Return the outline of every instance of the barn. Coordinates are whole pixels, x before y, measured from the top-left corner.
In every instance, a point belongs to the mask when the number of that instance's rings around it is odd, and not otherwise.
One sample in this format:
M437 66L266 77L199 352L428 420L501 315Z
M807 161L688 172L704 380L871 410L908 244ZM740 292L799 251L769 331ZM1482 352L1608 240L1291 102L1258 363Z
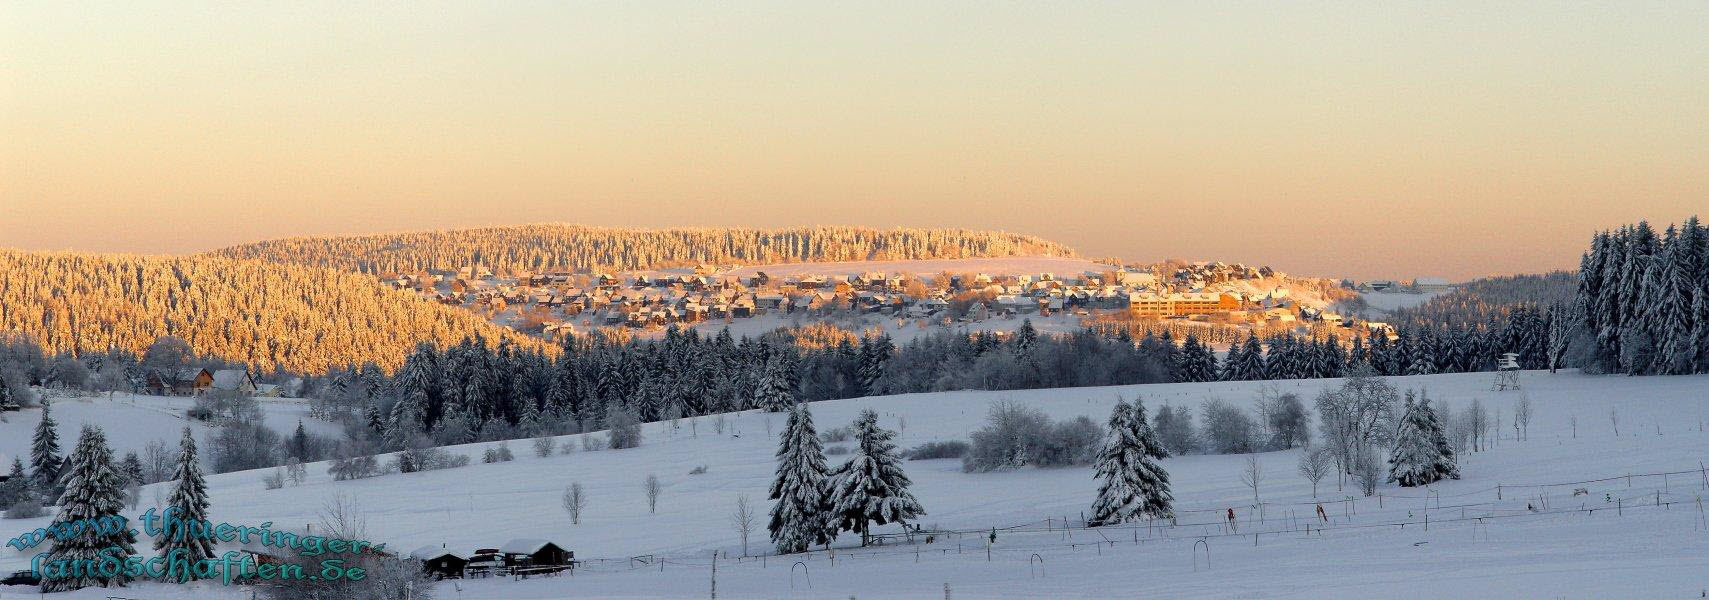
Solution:
M505 561L505 566L513 570L520 568L570 568L573 563L573 553L548 540L531 538L520 538L509 541L498 548Z

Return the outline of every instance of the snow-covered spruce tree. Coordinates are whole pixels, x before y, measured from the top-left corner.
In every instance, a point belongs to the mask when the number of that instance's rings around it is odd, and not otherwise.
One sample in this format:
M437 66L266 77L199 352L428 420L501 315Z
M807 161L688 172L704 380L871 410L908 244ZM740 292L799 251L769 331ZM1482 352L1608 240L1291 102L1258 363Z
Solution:
M1118 400L1109 420L1106 441L1095 466L1095 475L1103 481L1087 522L1094 526L1114 524L1145 518L1167 518L1172 516L1172 500L1167 473L1152 460L1167 455L1144 420L1143 405L1138 400L1132 406Z
M790 383L790 378L785 371L787 367L782 357L775 356L766 363L763 373L759 379L753 397L753 406L768 412L781 412L789 409L795 404L794 400L793 387Z
M776 502L772 508L768 531L779 552L785 554L805 551L810 545L826 543L835 532L827 514L827 468L820 440L816 433L810 413L804 403L791 410L776 453L778 464L769 497Z
M1443 420L1431 405L1427 397L1421 397L1417 410L1421 411L1425 417L1425 421L1429 426L1431 439L1436 449L1434 467L1434 480L1451 479L1460 480L1460 474L1457 464L1457 456L1452 443L1448 437Z
M880 335L863 338L860 350L860 361L858 373L860 390L861 394L868 396L878 394L878 383L884 373L885 367L891 355L895 350L895 346L888 335Z
M1202 382L1213 381L1217 379L1217 366L1215 357L1208 347L1201 343L1195 334L1189 333L1182 346L1180 358L1178 363L1179 367L1175 379L1182 382Z
M1266 372L1262 346L1255 334L1250 333L1244 343L1231 349L1228 357L1223 367L1224 379L1231 381L1238 381L1261 380L1266 379Z
M186 427L183 431L175 476L176 483L162 511L171 511L171 516L182 522L207 521L208 517L207 487L198 461L197 448L190 429ZM154 547L162 557L167 557L170 563L173 552L178 551L182 561L191 564L215 556L211 539L190 535L187 530L164 531L154 542ZM196 578L193 569L185 569L179 572L167 573L167 579L183 582Z
M48 497L56 497L54 493L58 485L63 467L57 432L57 425L51 416L51 404L44 399L42 403L42 416L34 431L31 448L31 469L30 478L38 493Z
M123 475L118 472L102 431L99 427L87 425L82 429L78 443L68 462L65 478L66 489L59 499L54 525L76 523L97 523L106 518L119 516L124 506ZM104 550L119 548L116 558L121 561L134 554L135 537L128 528L83 527L79 533L62 538L54 537L46 562L80 560L99 561ZM109 577L98 570L85 569L82 573L68 572L66 577L44 578L40 588L45 592L69 591L92 586L122 586L129 578L122 573Z
M1412 487L1426 485L1435 481L1437 477L1437 461L1439 454L1431 432L1431 427L1424 412L1420 411L1409 393L1404 405L1404 415L1398 428L1393 450L1389 459L1390 467L1388 482L1396 483L1403 487Z
M861 533L863 546L870 542L870 529L873 524L904 523L926 513L908 490L911 482L904 472L891 440L895 433L877 426L877 413L869 409L863 411L854 423L856 442L855 452L849 460L836 471L831 482L831 513L839 529Z

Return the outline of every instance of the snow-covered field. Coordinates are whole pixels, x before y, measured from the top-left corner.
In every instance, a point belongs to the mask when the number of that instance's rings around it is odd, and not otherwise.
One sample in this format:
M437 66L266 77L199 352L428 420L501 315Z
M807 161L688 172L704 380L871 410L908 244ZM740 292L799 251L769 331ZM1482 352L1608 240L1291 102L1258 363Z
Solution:
M1380 499L1338 489L1331 478L1313 499L1310 484L1295 472L1299 450L1260 454L1262 515L1239 477L1243 456L1184 456L1161 461L1172 477L1179 518L1177 526L1068 529L1091 503L1097 484L1089 467L968 474L953 460L907 461L928 529L966 530L925 543L858 549L856 537L844 534L833 562L825 553L740 560L740 542L727 517L741 493L754 499L763 513L749 551L768 552L763 515L782 415L748 412L730 417L725 434L715 433L712 418L646 426L643 447L536 458L527 441L510 442L515 462L480 465L481 444L456 447L475 463L458 469L335 482L316 464L304 485L266 491L258 471L209 476L214 520L254 524L313 523L323 500L341 494L356 500L367 514L370 537L400 550L428 544L492 547L519 536L552 538L590 563L572 576L524 581L474 580L440 585L440 598L707 597L711 583L711 557L718 550L717 590L723 598L943 598L1017 597L1342 597L1693 598L1709 586L1709 524L1696 501L1708 493L1702 463L1709 459L1709 433L1704 433L1709 376L1642 378L1525 372L1523 392L1491 392L1491 373L1391 378L1397 388L1427 388L1432 398L1461 410L1476 397L1510 424L1516 399L1529 397L1535 414L1524 442L1509 427L1495 449L1462 457L1463 478L1422 490L1382 486ZM860 409L873 408L905 449L932 440L966 439L994 400L1012 400L1039 408L1057 419L1087 414L1102 424L1115 397L1143 397L1152 413L1163 403L1196 408L1207 397L1249 405L1262 384L1310 397L1338 379L901 395L815 403L812 410L820 430L849 423ZM146 584L117 594L91 589L57 598L240 598L247 592L202 583L190 589ZM570 525L559 496L570 482L580 482L591 497L581 525ZM656 515L648 512L641 481L653 473L665 484ZM7 537L48 523L45 519L2 521ZM0 571L26 567L29 556L0 550ZM1231 507L1239 517L1237 532L1226 530L1220 516ZM0 597L34 597L29 591L8 587ZM1331 521L1312 525L1317 502ZM168 436L176 424L138 439ZM985 531L999 529L988 553ZM650 564L629 558L653 554ZM114 419L109 432L128 426Z
M51 414L57 425L62 451L69 454L84 423L103 425L111 448L121 457L125 451L141 451L149 441L165 440L170 448L175 448L183 426L190 425L200 441L214 428L203 422L186 419L184 411L195 404L192 398L120 394L89 396L68 396L56 394L51 397ZM299 419L310 433L342 437L342 429L337 425L308 417L307 401L293 398L258 398L268 426L284 435L293 432ZM35 407L6 414L7 422L0 423L0 456L5 462L0 468L9 468L11 457L23 457L27 464L31 435L41 418L41 408Z
M1368 306L1373 309L1385 313L1389 313L1400 309L1415 307L1447 292L1366 292L1360 294Z

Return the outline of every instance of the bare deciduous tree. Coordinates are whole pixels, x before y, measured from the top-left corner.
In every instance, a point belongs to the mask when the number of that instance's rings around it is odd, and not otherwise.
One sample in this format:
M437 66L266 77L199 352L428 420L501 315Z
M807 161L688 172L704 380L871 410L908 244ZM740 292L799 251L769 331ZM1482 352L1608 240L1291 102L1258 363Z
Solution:
M1305 451L1301 454L1298 468L1301 475L1310 481L1313 486L1313 498L1317 497L1318 484L1328 473L1333 467L1333 459L1332 450L1321 447Z
M742 556L746 557L748 553L748 540L757 523L756 514L747 495L743 494L738 496L735 510L730 517L733 526L739 534L742 542Z
M1374 446L1367 444L1360 446L1356 451L1354 462L1354 478L1360 485L1361 489L1366 496L1374 495L1376 488L1383 476L1383 469Z
M333 538L351 540L366 539L366 519L354 498L343 494L337 494L323 502L319 515L320 525L323 531L322 535Z
M662 487L656 475L649 475L644 482L644 490L646 494L650 514L656 512L656 505L659 497L662 491Z
M587 502L587 497L580 483L571 483L566 489L563 495L563 506L571 518L573 525L579 524L582 514Z
M1528 438L1528 425L1533 413L1531 403L1527 395L1521 395L1514 408L1514 424L1516 431L1516 436L1523 440Z
M1251 488L1254 495L1254 507L1260 505L1259 490L1260 484L1263 477L1262 467L1258 461L1255 454L1249 454L1246 459L1245 464L1240 476L1242 483Z

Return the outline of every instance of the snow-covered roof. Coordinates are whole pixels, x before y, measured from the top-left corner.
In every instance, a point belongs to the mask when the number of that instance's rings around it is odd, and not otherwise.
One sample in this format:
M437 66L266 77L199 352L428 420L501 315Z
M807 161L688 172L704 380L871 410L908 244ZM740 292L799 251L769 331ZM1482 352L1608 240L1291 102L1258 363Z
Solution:
M510 554L533 554L540 551L548 544L554 543L548 540L532 538L518 538L509 541L502 545L499 549L501 553Z
M421 560L429 560L443 556L448 555L456 557L467 561L474 553L463 549L450 549L442 545L430 545L420 547L410 552L409 556L414 559Z
M213 372L213 387L220 389L239 389L244 381L248 377L247 371L240 369L224 369Z

